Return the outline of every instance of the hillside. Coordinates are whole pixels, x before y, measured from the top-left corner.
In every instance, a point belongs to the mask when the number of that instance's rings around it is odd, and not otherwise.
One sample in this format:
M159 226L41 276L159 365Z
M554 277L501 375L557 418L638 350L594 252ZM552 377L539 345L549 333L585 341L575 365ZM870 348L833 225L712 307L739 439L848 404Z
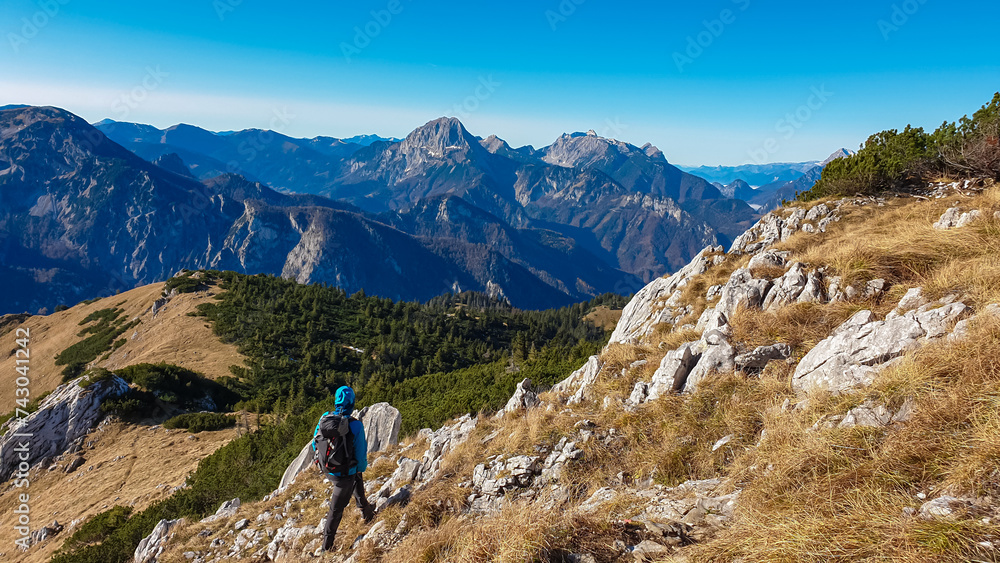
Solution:
M230 272L184 272L166 282L87 303L48 316L4 319L4 334L27 328L32 336L32 403L25 423L34 436L29 460L33 518L41 518L27 561L46 561L69 538L92 538L93 530L128 516L116 512L128 508L135 523L148 514L199 511L216 504L220 495L263 496L296 453L311 419L328 407L331 390L348 381L358 387L361 400L373 403L383 396L394 397L412 426L415 422L439 423L459 413L502 405L520 374L551 382L577 366L603 343L608 332L583 319L594 308L622 307L622 298L610 295L586 304L545 312L518 311L505 303L476 293L440 298L427 305L399 302L264 276L243 276ZM0 422L0 473L8 480L16 465L17 432L5 416ZM174 430L185 412L222 411L195 415L208 424L225 421L219 431ZM11 477L0 492L0 506L16 507L19 490ZM420 388L437 390L423 399ZM401 397L416 392L418 398L409 402ZM254 467L246 472L234 472L232 467ZM13 546L13 529L4 531ZM81 547L72 539L68 552Z
M32 471L31 481L31 507L37 530L56 521L70 530L117 503L141 511L154 502L170 496L200 461L237 436L239 431L230 429L192 435L183 430L167 430L159 426L164 417L137 424L109 418L84 434L78 452L62 454ZM139 322L121 336L125 341L105 358L103 349L91 365L116 370L131 364L164 362L193 370L213 379L230 375L229 365L239 365L244 361L233 345L222 343L202 320L188 315L198 304L218 294L218 287L206 285L194 293L175 293L164 298L164 283L158 283L78 305L46 316L32 316L20 322L5 324L0 337L14 340L14 331L20 328L30 331L30 390L35 400L52 392L63 380L62 365L56 365L56 356L87 338L78 334L89 316L101 311L120 309L122 318ZM48 561L60 543L50 541L24 555L7 548L1 549L13 560L29 562ZM10 515L17 504L18 489L7 483L0 490L0 509ZM15 386L7 385L0 389L0 403L4 412L15 406ZM0 529L0 544L13 547L16 536L10 526ZM78 467L66 470L75 463Z
M163 298L164 283L140 287L114 296L88 302L48 315L32 316L20 323L12 323L0 328L0 338L9 338L17 328L24 328L32 334L31 349L32 393L36 396L52 391L62 382L62 366L55 363L57 354L86 338L79 335L84 319L99 311L118 308L122 310L121 318L140 321L133 329L120 336L126 341L104 360L104 350L91 366L113 369L144 362L154 363L165 362L201 373L212 379L230 375L229 366L242 364L242 359L234 346L220 342L202 320L187 316L201 303L218 294L218 288L213 286L197 292L176 294L162 301L154 316L154 303ZM0 388L0 411L7 412L6 406L14 403L14 387L6 386Z
M149 408L168 416L184 410L221 410L181 419L187 425L233 425L225 410L259 412L256 427L209 454L173 493L131 513L103 497L91 501L107 510L70 530L39 537L39 552L63 546L52 562L310 561L318 558L319 526L331 489L308 464L311 432L333 389L347 382L358 390L361 421L376 442L365 478L379 514L370 526L349 508L331 561L479 562L498 561L995 561L1000 559L1000 353L1000 187L993 136L999 97L947 136L910 129L876 135L857 154L834 161L801 200L767 214L726 247L708 245L672 276L653 279L626 304L613 294L554 311L522 311L490 296L465 293L414 304L267 276L211 271L183 273L165 284L179 293L221 290L191 308L191 317L243 355L231 376L211 379L185 369L147 364L89 370L86 360L115 345L118 334L141 327L115 307L93 311L81 319L89 338L59 354L65 381L24 423L41 441L31 478L41 480L52 451L63 464L83 447L105 412L135 422ZM15 463L10 425L0 442L0 474L13 474ZM843 195L860 176L870 182L863 195ZM979 175L958 175L962 164L978 167Z
M349 507L332 561L858 561L994 561L1000 552L1000 458L997 454L1000 325L996 242L1000 227L1000 187L989 181L977 187L967 183L937 184L914 196L813 201L769 213L730 249L708 248L674 276L651 281L624 309L608 346L548 392L523 382L499 415L464 416L436 430L409 434L400 444L376 454L366 476L369 494L382 508L373 526L365 526ZM157 561L312 561L329 488L309 468L294 483L259 500L244 496L242 505L224 518L201 522L218 505L175 522L149 544L164 548ZM306 445L313 410L289 421L296 430L289 451ZM146 533L157 522L144 514Z

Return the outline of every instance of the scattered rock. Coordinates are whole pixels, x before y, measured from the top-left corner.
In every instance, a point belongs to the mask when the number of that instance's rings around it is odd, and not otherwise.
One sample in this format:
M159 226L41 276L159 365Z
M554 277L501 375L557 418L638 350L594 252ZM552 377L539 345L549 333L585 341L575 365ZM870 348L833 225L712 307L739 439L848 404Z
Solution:
M526 410L537 406L541 403L538 395L535 391L533 386L531 380L526 378L519 383L516 388L514 393L504 408L497 413L497 418L503 418L506 414L510 414L522 410Z
M753 373L760 372L770 361L777 360L783 360L789 358L792 351L790 345L783 343L777 343L769 346L762 346L758 347L751 352L738 355L735 359L736 368L745 373Z
M570 405L578 404L590 397L590 389L596 381L602 367L598 354L590 357L583 367L574 372L567 378L556 384L552 390L556 395L561 396L570 395L566 402Z
M670 552L669 548L650 540L644 540L632 549L632 554L636 561L641 562L651 562L660 560Z
M953 497L954 496L943 496L924 503L919 509L918 514L921 518L927 519L942 518L949 518L956 515L959 511L967 511L974 508L974 499Z
M730 434L720 439L713 445L712 450L714 452L729 443L736 436Z
M694 365L696 358L692 352L692 348L695 343L688 343L682 345L675 350L667 353L656 370L648 387L647 394L644 400L653 400L672 392L678 392L682 389L688 374Z
M215 514L205 518L200 521L202 523L209 523L217 520L229 518L235 515L241 505L240 499L236 498L222 503Z
M972 210L968 212L962 213L960 207L953 207L944 212L938 221L933 224L933 227L940 230L964 227L982 218L982 212L978 210Z
M902 313L922 306L928 303L928 301L923 295L922 288L918 287L909 289L900 301L896 309L898 312Z
M769 311L775 310L785 305L795 302L805 287L808 280L803 263L795 262L783 276L774 280L773 288L768 292L762 304L763 309Z

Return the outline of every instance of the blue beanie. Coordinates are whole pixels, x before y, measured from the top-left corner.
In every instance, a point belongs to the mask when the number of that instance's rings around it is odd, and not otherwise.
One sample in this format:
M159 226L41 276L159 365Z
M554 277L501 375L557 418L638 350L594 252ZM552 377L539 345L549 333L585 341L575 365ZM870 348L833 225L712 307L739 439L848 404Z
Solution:
M355 402L355 394L350 386L342 386L336 391L335 398L335 404L338 406L352 406Z

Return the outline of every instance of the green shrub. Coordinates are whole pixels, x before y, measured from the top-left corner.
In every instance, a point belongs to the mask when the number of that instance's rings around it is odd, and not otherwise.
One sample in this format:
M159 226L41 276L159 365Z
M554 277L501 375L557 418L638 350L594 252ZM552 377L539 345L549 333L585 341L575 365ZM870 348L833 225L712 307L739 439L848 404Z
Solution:
M213 381L194 371L174 365L163 363L156 364L142 363L121 368L116 371L118 375L131 384L151 393L164 402L176 404L185 408L203 408L202 400L207 396L214 402L217 409L227 410L240 400L240 396L225 386Z
M187 273L182 275L174 276L165 282L164 292L169 293L176 288L178 293L190 293L201 290L207 289L206 282L213 280L215 276L210 272L202 272L201 277L197 279L193 277L193 273Z
M86 378L80 382L80 386L84 388L88 387L102 381L110 379L114 374L110 371L104 368L96 368L89 370L86 374Z
M800 194L798 198L805 201L830 196L872 195L886 192L908 190L936 176L984 176L1000 179L1000 93L971 117L966 116L956 123L946 122L929 135L921 128L906 127L903 131L889 130L872 135L855 155L833 161L826 166L819 181L809 190Z
M87 545L101 542L118 530L126 522L133 511L133 507L116 506L95 516L79 527L64 543L61 550L65 552L79 549Z
M831 162L826 166L820 179L807 194L809 199L831 196L862 194L875 194L887 191L908 189L918 182L928 170L937 167L937 153L930 136L921 128L906 127L903 131L889 130L871 136L857 154Z
M219 430L235 426L235 417L217 413L189 413L179 415L169 419L163 423L164 427L170 429L182 428L194 433Z
M106 414L114 414L127 421L136 422L153 415L159 410L156 404L156 397L150 392L132 389L122 397L105 399L101 405L101 410Z
M93 323L81 330L77 335L84 339L72 345L58 354L55 359L55 365L66 365L62 373L64 382L75 378L82 374L88 364L92 362L110 349L119 347L125 343L124 339L115 341L121 334L139 324L138 320L126 323L123 317L124 310L119 308L101 310L93 312L80 322L81 326Z

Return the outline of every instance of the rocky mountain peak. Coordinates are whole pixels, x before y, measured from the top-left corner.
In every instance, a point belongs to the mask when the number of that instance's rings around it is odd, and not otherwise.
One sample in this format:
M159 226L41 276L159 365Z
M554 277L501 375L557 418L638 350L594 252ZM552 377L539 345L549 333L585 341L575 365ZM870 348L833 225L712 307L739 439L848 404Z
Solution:
M443 117L429 122L410 133L401 143L401 150L406 154L423 151L434 157L441 158L454 151L468 152L475 146L480 146L478 141L469 133L459 119L451 117Z
M818 165L822 167L835 160L842 158L848 157L853 155L857 152L845 148L841 148L834 152L827 158Z

